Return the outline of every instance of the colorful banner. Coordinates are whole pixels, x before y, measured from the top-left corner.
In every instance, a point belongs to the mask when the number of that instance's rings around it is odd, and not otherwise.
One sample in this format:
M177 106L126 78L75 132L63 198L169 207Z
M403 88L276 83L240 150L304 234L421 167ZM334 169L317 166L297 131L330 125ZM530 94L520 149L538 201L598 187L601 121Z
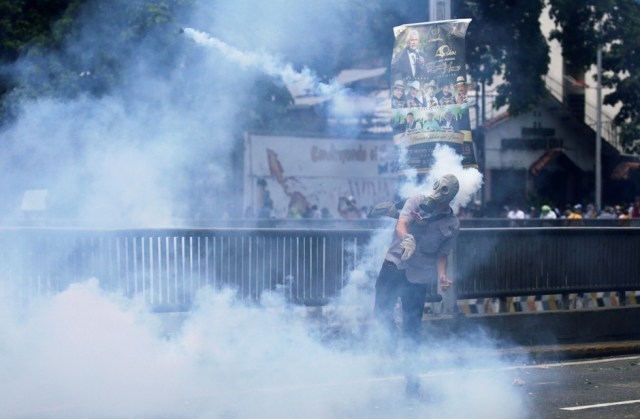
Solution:
M257 212L264 204L264 194L268 191L273 204L273 216L287 218L290 208L295 207L302 213L311 205L316 205L320 211L325 206L333 217L339 217L338 207L341 197L354 197L359 207L364 206L369 207L383 201L395 200L397 185L397 152L388 139L367 139L347 140L343 138L265 135L247 134L245 138L244 185L244 208L252 208Z
M391 92L393 136L394 143L400 148L401 155L406 157L400 163L400 173L412 167L419 172L427 172L432 165L433 151L437 144L445 144L451 147L464 158L462 162L465 167L477 167L471 131L467 93L465 54L465 35L470 19L461 19L437 22L405 25L394 28L395 42L391 66L392 85Z

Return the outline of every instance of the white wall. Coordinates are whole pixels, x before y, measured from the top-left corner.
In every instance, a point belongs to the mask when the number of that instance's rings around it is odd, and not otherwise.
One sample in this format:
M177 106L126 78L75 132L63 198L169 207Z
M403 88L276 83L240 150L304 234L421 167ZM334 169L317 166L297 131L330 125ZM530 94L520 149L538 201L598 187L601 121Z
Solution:
M253 206L255 210L260 205L256 185L257 179L264 179L274 204L275 216L280 217L286 216L292 193L301 193L311 205L316 204L318 208L327 207L335 217L339 198L352 195L360 206L370 206L385 200L393 200L396 192L397 182L397 175L391 172L391 166L397 159L394 144L388 139L375 139L351 140L331 138L292 136L261 135L247 135L245 143L245 178L244 207ZM281 172L281 176L274 175L274 169ZM273 152L271 162L269 158L269 150Z
M568 157L584 171L592 171L594 164L594 145L593 138L585 138L582 134L584 130L575 129L575 123L570 123L562 116L567 114L552 106L542 105L537 110L541 116L534 116L533 112L510 118L498 123L487 131L485 139L486 149L486 168L491 169L523 169L528 170L534 162L538 160L544 153L545 149L525 150L502 150L501 145L501 140L507 138L522 138L521 127L533 127L535 123L539 123L541 128L551 128L555 130L554 138L562 140L565 151Z

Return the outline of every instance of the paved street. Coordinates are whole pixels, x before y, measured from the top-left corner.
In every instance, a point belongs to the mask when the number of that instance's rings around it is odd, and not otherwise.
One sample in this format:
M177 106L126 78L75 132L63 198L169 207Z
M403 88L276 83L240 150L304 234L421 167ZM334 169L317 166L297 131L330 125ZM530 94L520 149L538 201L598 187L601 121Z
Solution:
M640 355L529 365L492 360L486 363L480 356L472 361L475 367L461 363L451 368L446 362L419 376L424 393L421 401L409 401L404 396L404 376L396 374L385 374L375 377L328 382L300 382L296 384L280 384L268 383L262 388L247 389L240 395L236 390L214 392L206 397L196 397L184 400L183 411L178 417L226 417L233 418L260 417L248 413L239 400L262 408L263 417L294 417L360 419L467 418L490 419L605 418L640 418ZM80 403L68 405L57 403L0 413L0 417L75 417L84 405ZM228 412L221 416L210 412L220 412L219 405L229 401Z
M394 396L378 403L363 416L359 412L343 416L347 418L371 417L376 418L401 417L405 419L438 417L491 419L496 418L516 419L581 418L591 419L610 418L640 418L640 356L636 355L528 365L500 361L492 366L465 367L460 365L449 369L444 363L441 369L435 367L432 371L419 374L423 392L421 401L408 402ZM387 395L400 395L405 381L402 376L389 376L377 382ZM482 359L478 358L472 362L477 365L483 363Z
M445 363L419 375L423 393L420 401L408 401L402 396L405 381L402 375L387 375L376 378L329 384L312 384L265 390L271 393L287 394L287 400L301 400L332 392L355 392L366 387L377 396L366 404L343 409L336 417L345 418L400 418L404 419L441 417L489 419L500 418L512 419L521 418L532 419L563 418L640 418L640 355L634 355L525 365L518 361L508 362L492 360L481 366L485 361L479 357L465 367L464 362L450 368Z
M608 358L548 363L536 365L504 365L500 367L477 368L463 371L445 370L422 374L421 379L426 388L430 383L437 382L443 377L454 375L464 375L465 380L476 376L479 382L491 382L485 377L499 377L496 381L509 381L515 390L511 395L519 394L527 405L527 412L522 412L524 418L536 418L640 418L640 356L622 356ZM477 391L491 394L491 390L478 387Z
M517 378L523 381L517 383L527 395L530 405L530 418L601 418L605 417L618 418L640 418L640 356L632 356L539 365L540 366L517 369Z

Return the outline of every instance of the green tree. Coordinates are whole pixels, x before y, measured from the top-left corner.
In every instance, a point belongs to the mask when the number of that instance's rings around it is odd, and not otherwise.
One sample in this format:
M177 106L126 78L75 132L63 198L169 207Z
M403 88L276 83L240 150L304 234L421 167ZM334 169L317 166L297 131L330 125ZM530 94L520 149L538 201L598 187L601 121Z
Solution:
M1 0L0 5L0 62L5 63L16 60L25 47L31 45L45 45L51 43L54 23L66 15L70 16L83 0Z
M62 98L74 98L81 94L100 96L110 92L115 85L135 84L137 80L126 80L133 72L123 70L135 62L139 44L145 43L144 51L154 51L153 55L144 56L145 64L159 73L175 68L175 52L183 50L179 44L177 48L171 48L177 43L184 43L184 38L177 35L182 15L195 0L112 0L108 2L85 0L0 0L0 63L8 66L21 59L19 71L7 72L2 80L0 119L6 120L12 116L8 110L13 102L25 97L52 96ZM254 128L273 128L279 120L286 120L286 111L291 103L291 97L279 81L260 75L254 84L243 123ZM92 21L90 28L85 24Z
M587 70L590 66L596 63L596 52L599 45L603 45L603 85L612 88L613 92L605 96L604 103L611 105L620 105L620 109L615 117L614 121L621 129L621 140L627 151L640 153L640 66L640 2L636 0L550 0L550 13L558 28L552 32L551 37L558 40L562 47L564 60L573 70L578 72Z
M470 73L474 80L491 85L494 75L501 75L504 81L497 89L498 95L495 105L499 107L506 104L511 115L516 115L532 109L547 93L542 76L547 73L549 62L549 47L541 31L538 19L544 6L544 0L521 1L509 0L455 0L454 5L454 15L458 18L472 18L467 34L467 62Z
M0 0L0 66L5 66L17 60L19 56L30 48L37 47L48 47L61 39L55 36L54 24L65 16L69 19L83 0ZM4 70L0 75L0 100L18 84ZM4 116L7 110L3 100L0 104L0 120Z
M108 2L81 0L7 0L0 3L0 57L2 64L7 65L22 57L23 65L11 77L4 75L2 93L20 97L37 97L41 96L74 97L84 92L98 96L109 91L114 84L124 82L122 69L136 57L132 52L136 44L148 41L157 53L155 59L162 61L171 61L169 45L178 42L176 21L181 10L194 0L140 0L136 1L114 0ZM79 40L89 38L90 45L68 47L67 39ZM89 30L84 23L89 20L93 23Z

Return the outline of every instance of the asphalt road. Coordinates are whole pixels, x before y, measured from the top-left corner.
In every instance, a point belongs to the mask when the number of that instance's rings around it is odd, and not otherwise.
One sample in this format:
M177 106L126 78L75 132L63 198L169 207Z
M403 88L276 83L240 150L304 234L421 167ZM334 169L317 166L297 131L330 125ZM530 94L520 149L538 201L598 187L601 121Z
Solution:
M529 411L528 418L640 418L640 356L629 356L545 364L514 369L514 384L520 387L527 400Z
M623 418L640 418L640 355L533 364L530 357L508 355L512 360L506 360L503 353L491 358L475 349L473 356L463 356L458 352L451 352L438 359L419 360L423 371L418 374L423 392L421 400L407 399L404 394L405 379L394 363L388 371L374 377L344 378L331 381L265 382L264 386L242 389L241 393L232 385L227 392L220 388L206 397L196 396L184 400L184 413L179 415L133 414L118 417L243 418L277 418L364 419L428 419L432 418L461 419L472 419ZM54 404L30 406L8 412L0 408L0 418L41 418L108 417L102 411L87 416L84 403L65 405ZM261 406L260 414L248 413L243 404ZM228 399L234 402L225 409L217 407ZM142 402L142 411L149 406Z
M419 375L427 395L408 409L406 417L435 417L433 411L426 410L427 406L439 404L437 383L450 379L459 387L460 400L455 400L454 404L467 404L466 408L456 410L446 403L441 404L443 417L464 417L475 417L479 419L501 417L512 419L519 418L535 419L564 418L640 418L640 355L535 364L518 365L518 361L502 362L494 366L432 370ZM509 407L509 402L515 399L523 401L525 409ZM494 404L485 411L480 410L490 404ZM476 405L481 409L473 414ZM477 359L473 364L478 365Z
M469 418L480 419L614 418L640 418L640 355L639 355L534 364L523 362L523 358L510 361L502 359L485 360L481 356L454 362L432 362L419 376L422 395L419 400L404 398L404 376L391 374L374 379L329 384L292 387L285 390L290 399L306 400L298 396L303 391L308 391L307 397L314 397L324 391L347 392L372 384L382 396L367 404L344 410L332 417L348 419L396 419L428 419L432 418L465 419Z

